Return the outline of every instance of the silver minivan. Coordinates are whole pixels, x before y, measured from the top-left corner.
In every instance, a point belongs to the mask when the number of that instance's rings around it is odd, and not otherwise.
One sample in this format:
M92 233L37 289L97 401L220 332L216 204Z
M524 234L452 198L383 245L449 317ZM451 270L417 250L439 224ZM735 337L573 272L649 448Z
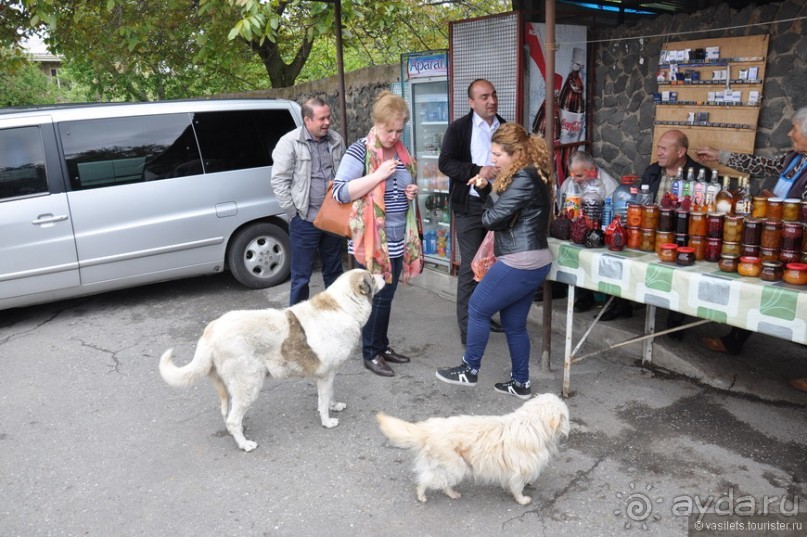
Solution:
M303 123L298 104L283 100L244 99L77 105L0 110L0 310L172 279L222 272L226 266L240 283L251 288L268 287L285 281L290 271L290 248L285 215L274 197L270 183L273 149L279 137Z

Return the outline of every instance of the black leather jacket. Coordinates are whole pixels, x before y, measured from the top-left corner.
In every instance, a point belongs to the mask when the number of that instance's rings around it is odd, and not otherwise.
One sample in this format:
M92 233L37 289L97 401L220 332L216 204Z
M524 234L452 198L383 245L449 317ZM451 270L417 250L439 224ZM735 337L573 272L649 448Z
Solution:
M520 169L513 177L511 183L505 191L501 192L495 202L490 195L491 185L479 191L481 196L486 202L486 208L482 216L482 223L487 229L495 231L494 254L498 256L525 251L544 249L548 247L547 234L551 197L549 187L542 179L534 167Z

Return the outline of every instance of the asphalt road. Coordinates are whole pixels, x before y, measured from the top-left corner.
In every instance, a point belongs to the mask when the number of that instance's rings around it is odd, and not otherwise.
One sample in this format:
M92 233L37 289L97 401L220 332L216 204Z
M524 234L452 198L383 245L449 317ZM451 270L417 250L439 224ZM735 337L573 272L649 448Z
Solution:
M449 536L574 536L687 535L688 513L706 505L734 514L710 520L748 524L753 519L737 515L740 506L764 507L807 513L807 426L804 406L740 396L636 365L634 357L616 351L574 366L574 395L567 400L573 424L571 435L537 482L532 506L521 507L503 489L466 482L457 487L464 497L455 501L432 491L426 504L416 502L409 453L389 445L374 423L378 410L410 420L458 414L499 414L512 411L521 401L492 391L493 383L507 379L508 361L504 336L493 333L476 388L447 386L434 378L435 367L456 365L461 356L452 302L419 286L400 287L393 306L392 347L414 358L412 364L395 366L397 376L387 380L363 369L358 353L336 378L337 399L348 403L337 428L327 430L318 423L315 383L307 380L269 380L246 418L246 436L260 445L253 453L240 452L225 430L215 393L206 379L190 389L170 388L158 376L158 356L172 346L176 363L186 363L205 324L231 309L283 307L288 299L288 284L269 290L245 290L226 274L146 287L0 313L0 536ZM560 393L561 371L541 372L536 360L532 369L533 391ZM803 529L745 532L736 535L807 535L807 515L781 517ZM706 531L707 516L690 535L735 535ZM534 326L533 355L538 356L540 329ZM553 364L560 364L561 343L553 345Z

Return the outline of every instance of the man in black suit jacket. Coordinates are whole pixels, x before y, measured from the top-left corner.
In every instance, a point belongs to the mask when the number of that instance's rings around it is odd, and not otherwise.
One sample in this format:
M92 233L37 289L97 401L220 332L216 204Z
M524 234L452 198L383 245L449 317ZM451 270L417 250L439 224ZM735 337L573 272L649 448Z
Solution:
M450 198L456 233L456 240L460 255L460 265L458 274L456 300L457 317L462 343L466 343L468 301L476 286L471 267L471 262L487 231L480 223L484 205L474 190L467 184L470 179L478 175L490 181L495 178L497 171L490 162L490 140L493 133L505 120L497 114L498 98L494 87L488 80L476 79L468 86L468 102L472 111L450 124L444 136L438 163L439 170L450 179ZM501 326L491 321L492 331L502 332Z

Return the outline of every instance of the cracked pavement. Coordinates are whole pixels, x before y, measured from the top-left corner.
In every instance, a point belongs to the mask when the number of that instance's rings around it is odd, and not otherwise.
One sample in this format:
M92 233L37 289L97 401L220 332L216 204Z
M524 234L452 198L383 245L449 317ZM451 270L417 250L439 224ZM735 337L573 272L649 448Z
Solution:
M731 498L798 500L799 512L807 513L807 406L796 401L774 401L723 391L666 371L640 367L629 350L612 351L576 364L572 369L571 434L529 493L534 504L520 507L507 491L466 481L457 487L463 498L452 500L432 490L425 505L416 502L409 452L389 446L373 419L378 410L410 421L459 414L504 414L519 406L521 401L493 391L493 383L508 379L509 361L503 334L492 334L477 387L444 385L434 377L435 368L455 365L461 357L453 302L418 285L399 287L393 306L391 347L412 357L412 364L393 365L397 376L385 380L363 369L358 352L335 378L336 399L348 403L337 428L325 429L318 423L315 382L303 379L269 380L246 416L246 436L260 445L253 453L240 452L225 429L214 390L206 379L187 389L170 388L156 370L161 353L173 346L177 364L188 362L205 324L231 309L283 307L288 301L288 283L269 290L246 290L226 274L155 285L0 313L0 405L0 535L7 536L217 536L221 535L326 536L574 536L687 535L688 520L679 509L689 500L710 501ZM533 393L560 392L562 377L562 322L556 320L551 372L540 369L540 327L531 324ZM312 293L322 288L320 274L314 274ZM803 352L803 347L785 346L786 352Z

